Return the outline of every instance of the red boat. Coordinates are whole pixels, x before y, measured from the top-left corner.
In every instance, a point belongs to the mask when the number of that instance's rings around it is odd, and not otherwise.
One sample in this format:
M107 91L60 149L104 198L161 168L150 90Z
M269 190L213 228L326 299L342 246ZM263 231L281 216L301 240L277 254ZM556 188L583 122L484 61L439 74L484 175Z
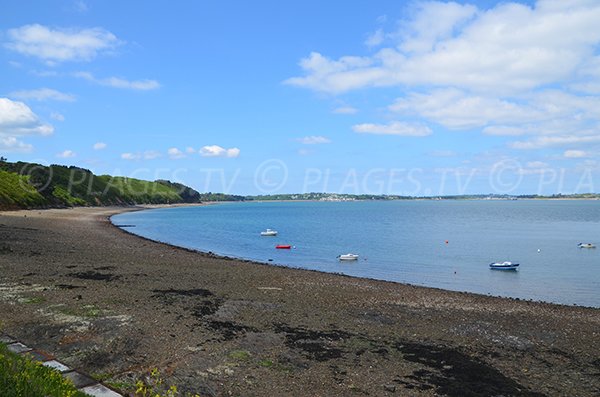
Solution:
M291 245L278 245L274 248L279 249L291 249Z

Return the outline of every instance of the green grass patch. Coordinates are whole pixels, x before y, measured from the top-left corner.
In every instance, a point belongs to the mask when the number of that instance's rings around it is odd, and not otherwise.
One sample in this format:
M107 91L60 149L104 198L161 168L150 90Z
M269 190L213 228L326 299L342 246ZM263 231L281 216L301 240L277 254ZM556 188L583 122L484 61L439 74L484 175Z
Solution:
M243 361L250 359L251 355L248 351L242 350L235 350L229 353L229 357L236 360Z
M20 299L19 302L26 304L37 304L45 302L45 298L43 297L24 297Z
M273 361L266 359L262 359L264 360L260 360L258 364L260 365L258 366L270 368L271 367L274 365Z
M43 366L41 363L32 361L30 358L18 355L8 351L6 345L0 343L0 395L4 397L16 397L20 396L35 397L86 397L87 395L77 390L71 382L63 378L59 372L50 368Z

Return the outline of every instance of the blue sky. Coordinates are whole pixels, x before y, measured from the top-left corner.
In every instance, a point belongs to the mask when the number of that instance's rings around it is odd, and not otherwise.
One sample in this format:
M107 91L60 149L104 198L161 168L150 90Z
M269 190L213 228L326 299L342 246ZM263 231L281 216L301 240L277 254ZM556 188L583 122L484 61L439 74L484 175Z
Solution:
M348 193L426 195L487 193L536 194L599 192L600 186L600 4L597 0L483 1L464 2L332 1L178 1L67 1L1 2L0 27L0 153L8 159L82 166L98 173L180 181L201 190L243 194L282 193L317 191Z

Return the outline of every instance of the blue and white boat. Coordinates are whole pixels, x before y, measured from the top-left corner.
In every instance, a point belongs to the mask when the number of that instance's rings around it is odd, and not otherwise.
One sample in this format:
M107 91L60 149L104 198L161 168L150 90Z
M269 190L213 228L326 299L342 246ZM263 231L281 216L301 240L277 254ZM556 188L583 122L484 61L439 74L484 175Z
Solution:
M596 248L596 246L594 244L590 243L579 243L578 246L580 248Z
M489 265L490 269L495 270L517 270L517 269L519 265L518 263L513 263L509 261L504 261L506 262L496 262L492 263Z

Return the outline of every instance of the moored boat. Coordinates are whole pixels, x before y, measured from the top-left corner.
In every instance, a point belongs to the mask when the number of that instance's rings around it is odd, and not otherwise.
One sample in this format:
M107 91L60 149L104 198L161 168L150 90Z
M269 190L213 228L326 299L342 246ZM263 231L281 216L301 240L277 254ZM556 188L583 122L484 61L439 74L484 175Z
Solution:
M504 261L506 262L496 262L492 263L489 265L490 269L495 270L517 270L517 269L519 265L518 263L513 263L509 261Z
M590 243L579 243L578 246L580 248L596 248L596 246L594 244Z
M278 232L275 230L269 229L267 229L259 234L262 236L277 236Z
M276 245L275 248L278 249L291 249L291 245L283 244L279 244L281 245Z
M341 261L353 261L358 259L359 257L359 255L355 254L348 253L348 254L339 255L338 258Z

